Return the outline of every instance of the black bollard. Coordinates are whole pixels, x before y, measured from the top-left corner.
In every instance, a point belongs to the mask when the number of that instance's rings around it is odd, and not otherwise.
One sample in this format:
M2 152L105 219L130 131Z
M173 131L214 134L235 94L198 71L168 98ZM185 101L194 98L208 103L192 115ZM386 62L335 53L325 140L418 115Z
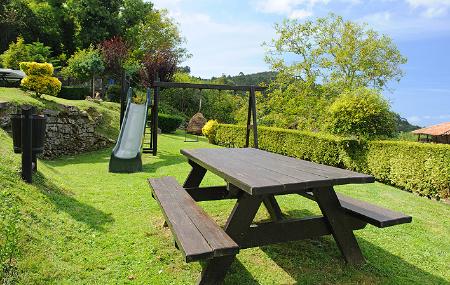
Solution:
M32 165L33 161L32 148L32 110L31 106L22 106L21 130L21 135L22 157L22 179L28 183L32 183Z

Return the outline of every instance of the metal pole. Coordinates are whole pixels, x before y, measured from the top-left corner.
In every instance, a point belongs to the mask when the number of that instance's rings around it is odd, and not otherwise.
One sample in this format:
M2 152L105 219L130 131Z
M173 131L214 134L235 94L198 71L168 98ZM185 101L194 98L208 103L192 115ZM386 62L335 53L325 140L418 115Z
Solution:
M28 183L32 183L32 164L33 160L32 155L32 111L31 106L23 106L22 109L21 132L22 161L22 179Z
M253 122L253 130L254 144L254 148L259 148L258 145L257 123L256 112L256 101L255 90L255 86L251 86L250 89L250 95L252 99L251 102L251 106Z

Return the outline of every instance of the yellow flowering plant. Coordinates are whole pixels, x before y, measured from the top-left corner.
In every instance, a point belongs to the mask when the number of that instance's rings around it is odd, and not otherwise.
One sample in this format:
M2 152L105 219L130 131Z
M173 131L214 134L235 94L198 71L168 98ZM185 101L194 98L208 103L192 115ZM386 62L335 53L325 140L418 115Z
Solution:
M57 96L61 89L61 82L57 78L52 76L54 70L52 64L47 63L27 62L21 62L20 65L21 70L27 75L21 81L21 86L28 90L34 91L39 98L43 94Z
M203 135L205 135L210 143L215 143L215 137L217 128L219 124L217 120L210 120L203 126L202 131Z

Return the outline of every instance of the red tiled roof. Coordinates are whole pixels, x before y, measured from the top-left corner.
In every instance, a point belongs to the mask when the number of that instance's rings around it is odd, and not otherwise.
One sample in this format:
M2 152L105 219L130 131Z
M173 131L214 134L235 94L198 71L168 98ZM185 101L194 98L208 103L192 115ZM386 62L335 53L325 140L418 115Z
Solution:
M411 133L418 134L423 134L435 136L448 135L450 135L450 122L445 122L447 123L443 123L436 125L420 129L414 131Z

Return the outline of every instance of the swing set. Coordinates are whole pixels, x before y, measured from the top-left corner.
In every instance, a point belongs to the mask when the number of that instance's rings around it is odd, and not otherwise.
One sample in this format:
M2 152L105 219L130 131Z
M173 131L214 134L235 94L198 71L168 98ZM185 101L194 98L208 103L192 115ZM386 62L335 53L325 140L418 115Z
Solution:
M249 147L250 143L250 131L253 130L253 147L258 148L257 126L256 111L256 99L255 95L256 91L262 92L266 90L265 87L250 85L239 85L233 86L229 85L207 84L182 83L176 82L167 82L155 80L150 88L153 89L152 103L149 106L149 114L144 135L144 144L143 153L150 153L154 156L157 156L158 133L158 105L160 97L160 92L161 88L175 88L200 90L207 90L205 89L223 91L227 90L230 91L248 93L248 106L246 134L246 140L245 147ZM121 104L121 113L124 113L125 104Z

